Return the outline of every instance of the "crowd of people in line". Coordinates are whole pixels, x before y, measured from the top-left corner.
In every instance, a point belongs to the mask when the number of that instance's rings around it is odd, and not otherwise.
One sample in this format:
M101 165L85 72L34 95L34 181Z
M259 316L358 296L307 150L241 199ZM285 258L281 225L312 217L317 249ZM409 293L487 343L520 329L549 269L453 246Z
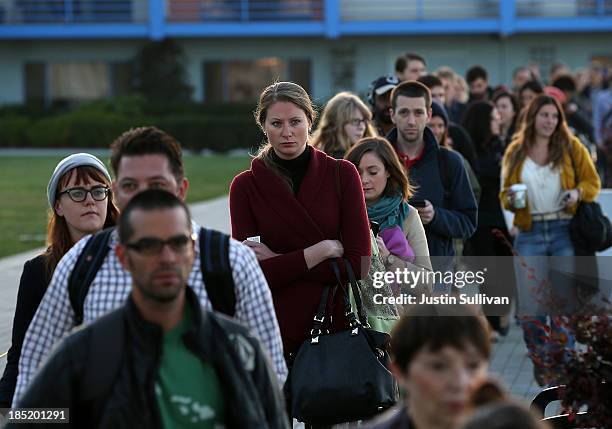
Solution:
M373 80L365 103L355 94L340 91L327 102L317 122L317 111L305 89L292 82L275 82L262 91L254 116L266 139L249 167L234 178L229 189L231 237L195 224L184 202L190 184L184 174L181 145L169 134L155 127L130 128L111 144L112 178L103 162L89 153L76 153L60 161L46 187L50 211L46 252L25 263L20 283L7 366L0 382L0 407L67 407L73 427L129 427L286 428L301 406L293 401L292 371L306 343L316 344L320 334L342 332L358 323L346 303L368 317L361 324L391 339L374 352L392 357L385 370L397 380L395 406L362 428L487 428L547 427L486 376L492 341L509 332L511 305L476 306L372 304L375 291L389 298L418 293L433 297L458 293L451 283L425 280L409 287L399 281L373 286L375 272L443 272L456 270L462 254L472 270L491 268L510 279L511 287L500 287L496 278L485 282L487 292L512 295L540 385L558 382L546 370L548 348L540 334L548 323L557 335L573 336L556 323L553 310L530 284L534 276L545 279L563 270L571 272L575 250L568 227L579 202L594 201L607 174L606 150L612 142L610 83L593 71L587 84L561 66L553 68L546 87L533 67L516 68L511 85L491 89L483 66L470 67L464 79L447 66L428 74L425 58L411 53L398 57L395 72ZM548 290L572 306L579 302L571 276L553 279ZM516 254L530 258L529 270L517 262ZM332 427L326 423L306 421L308 427ZM335 356L350 366L353 356ZM349 287L353 274L358 288ZM515 214L511 226L506 211Z

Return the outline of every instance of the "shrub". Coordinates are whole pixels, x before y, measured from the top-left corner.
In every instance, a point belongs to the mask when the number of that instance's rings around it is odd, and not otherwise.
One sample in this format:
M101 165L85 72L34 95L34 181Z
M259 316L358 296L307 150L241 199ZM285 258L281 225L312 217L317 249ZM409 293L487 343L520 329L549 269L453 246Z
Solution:
M33 122L31 127L26 130L27 139L33 147L71 147L73 146L68 138L69 132L65 118L61 116L51 116L53 117L44 118Z
M181 144L183 148L192 150L197 153L204 148L208 140L207 135L207 119L202 116L192 115L173 115L162 117L156 125L176 138Z
M251 148L258 147L262 139L262 133L253 120L249 118L239 117L218 116L216 117L211 117L209 121L208 134L208 140L203 147L210 149L217 152L225 152L232 149L239 148Z
M29 140L35 147L55 147L106 148L122 132L130 127L131 119L114 113L88 111L77 111L66 114L54 116L37 121L26 132Z
M172 104L150 103L139 94L107 100L100 100L80 105L68 112L59 112L49 111L46 116L30 116L31 111L26 108L20 110L19 106L0 108L0 147L42 147L107 148L116 137L129 128L140 126L155 125L175 136L185 147L197 153L206 148L221 153L237 148L256 148L262 140L262 135L254 121L252 113L254 106L249 104L205 105L192 103Z
M555 356L551 366L558 372L557 376L565 379L565 385L560 396L563 408L569 415L570 421L578 418L582 427L594 427L609 428L612 424L612 410L609 402L612 397L612 318L609 314L609 308L591 308L586 313L570 315L563 320L564 326L574 334L577 342L582 346L575 349L565 350L564 354ZM587 415L579 415L579 411L587 407Z
M99 112L114 113L127 116L140 116L144 115L147 103L144 97L134 93L133 95L123 96L110 99L98 100L79 106L75 111L84 112Z
M607 296L602 296L601 303L594 299L600 291L588 288L581 294L580 289L586 287L574 276L581 302L577 311L570 314L561 311L562 316L550 316L550 321L560 327L560 331L571 334L578 345L571 344L566 334L554 334L547 324L538 323L543 332L541 340L546 347L541 350L549 350L533 362L545 368L546 382L550 383L561 384L560 397L563 412L568 414L567 427L574 427L571 423L576 422L576 427L612 428L612 409L609 405L612 397L612 316L610 312L612 304ZM495 236L512 250L514 256L519 258L521 266L531 272L529 276L535 288L553 286L548 279L541 279L532 274L536 271L519 255L501 232L496 231ZM553 311L563 310L564 302L558 302L561 306ZM594 262L583 259L580 263ZM579 413L586 408L586 414Z
M21 147L28 146L29 142L27 138L26 131L30 126L30 119L22 115L17 115L13 114L5 117L0 117L0 147Z
M216 152L225 152L237 148L250 148L258 145L261 138L261 133L253 121L247 121L245 117L219 116L212 117L189 115L191 116L178 115L165 117L160 119L158 126L177 138L184 148L187 148L197 153L206 148Z

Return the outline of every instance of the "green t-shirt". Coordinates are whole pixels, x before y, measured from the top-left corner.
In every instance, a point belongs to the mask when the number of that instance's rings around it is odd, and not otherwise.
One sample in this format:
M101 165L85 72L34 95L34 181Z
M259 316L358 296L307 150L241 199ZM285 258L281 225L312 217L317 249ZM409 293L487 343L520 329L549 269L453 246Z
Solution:
M182 321L172 330L164 334L163 347L158 376L155 386L156 399L160 411L163 427L167 429L182 428L192 428L217 429L224 428L224 400L220 382L212 365L204 362L190 351L184 344L181 337L188 330L192 316L189 308L186 304Z

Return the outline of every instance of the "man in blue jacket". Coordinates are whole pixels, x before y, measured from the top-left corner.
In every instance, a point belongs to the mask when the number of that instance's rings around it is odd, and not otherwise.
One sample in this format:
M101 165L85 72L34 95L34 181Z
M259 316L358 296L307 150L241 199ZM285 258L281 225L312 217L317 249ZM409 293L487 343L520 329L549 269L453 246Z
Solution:
M459 156L452 151L439 146L433 134L426 126L431 116L431 94L428 88L420 82L406 81L395 87L391 95L393 129L387 137L395 149L406 169L411 182L419 187L410 201L418 210L425 229L434 269L441 270L449 268L454 251L452 243L452 238L467 239L474 233L477 221L477 205L469 183L467 173Z

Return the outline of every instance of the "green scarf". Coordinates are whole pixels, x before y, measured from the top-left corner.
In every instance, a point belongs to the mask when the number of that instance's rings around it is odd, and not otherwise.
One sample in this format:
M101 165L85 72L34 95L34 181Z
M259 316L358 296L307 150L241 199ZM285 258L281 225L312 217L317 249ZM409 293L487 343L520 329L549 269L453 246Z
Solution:
M409 207L407 202L404 202L400 194L392 197L384 196L375 203L367 207L368 216L370 221L374 221L380 224L380 230L382 230L396 226L401 228L406 217L408 215Z

